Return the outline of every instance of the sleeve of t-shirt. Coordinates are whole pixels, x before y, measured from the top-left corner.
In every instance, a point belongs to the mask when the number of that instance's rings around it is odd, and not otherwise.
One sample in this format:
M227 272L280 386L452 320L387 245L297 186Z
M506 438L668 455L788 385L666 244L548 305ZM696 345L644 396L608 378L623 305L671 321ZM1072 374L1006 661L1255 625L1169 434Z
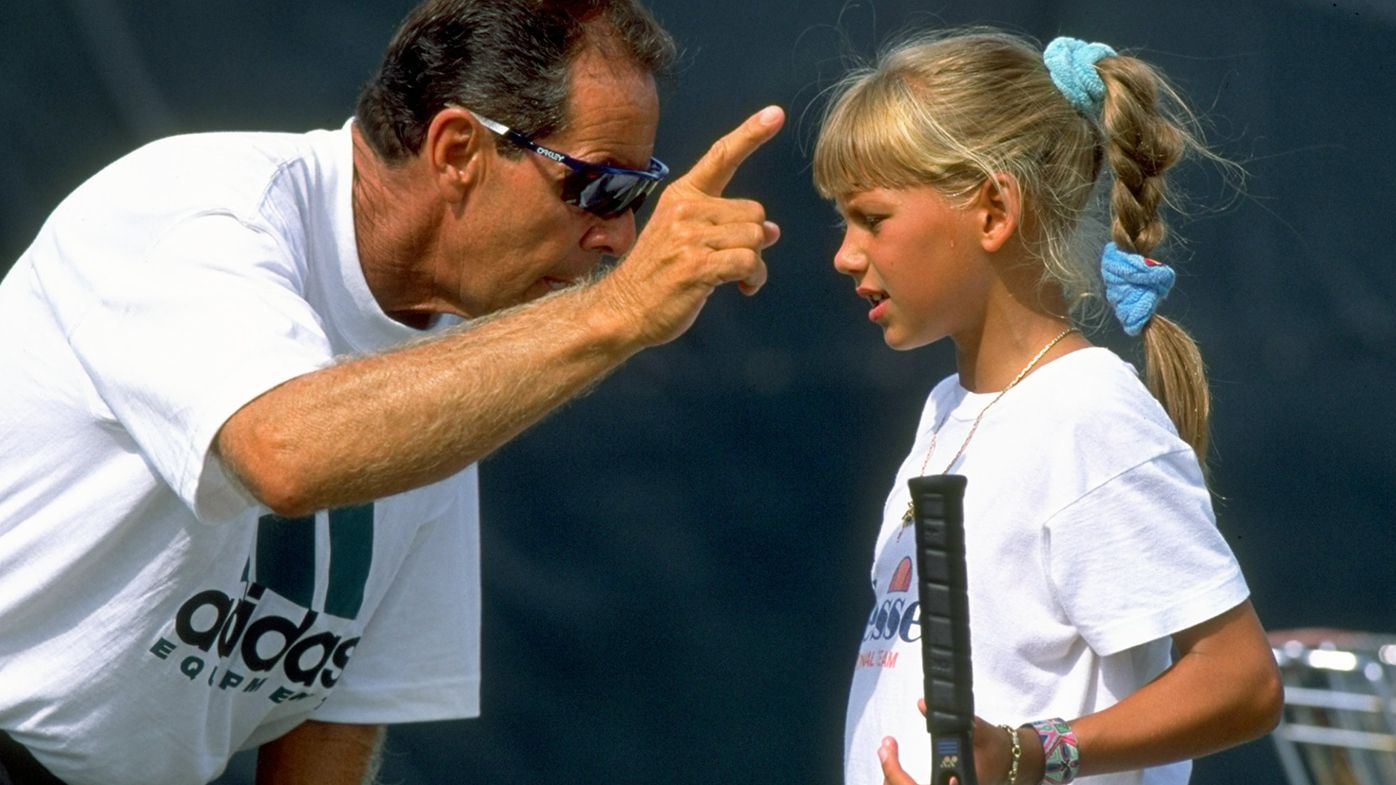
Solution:
M479 581L478 502L475 469L467 469L467 476L452 479L461 486L460 501L444 514L423 526L380 605L375 609L340 679L325 702L314 711L315 720L356 724L391 724L475 717L479 715L481 599Z
M330 364L333 354L320 321L303 295L305 272L274 234L226 213L214 212L188 216L167 229L143 257L124 264L108 264L100 248L79 249L83 263L68 265L49 298L73 348L101 398L144 457L202 521L219 523L242 513L256 503L212 454L213 439L225 421L247 402L286 380Z
M1058 603L1092 649L1104 657L1170 635L1220 615L1244 601L1249 593L1238 564L1216 526L1209 495L1192 451L1185 449L1148 460L1107 481L1052 517L1047 524L1046 557Z

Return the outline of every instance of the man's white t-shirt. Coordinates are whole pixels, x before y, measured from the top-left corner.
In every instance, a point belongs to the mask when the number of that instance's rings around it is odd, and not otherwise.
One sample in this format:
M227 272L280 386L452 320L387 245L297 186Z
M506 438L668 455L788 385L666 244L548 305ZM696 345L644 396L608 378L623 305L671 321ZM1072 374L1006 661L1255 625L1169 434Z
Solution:
M1083 716L1111 706L1161 673L1171 662L1171 635L1240 605L1249 595L1241 570L1216 527L1210 497L1194 454L1128 365L1104 348L1091 348L1067 354L1032 373L987 411L961 458L948 472L967 476L964 510L975 714L996 725ZM885 736L898 739L902 767L921 782L932 772L929 737L916 701L924 694L913 530L901 521L909 501L908 478L944 472L983 408L998 394L970 394L953 375L931 391L912 449L900 468L886 503L871 576L875 597L855 666L846 719L845 782L851 785L877 785L884 781L876 751ZM1177 785L1188 781L1190 762L1139 771L1078 779L1084 785ZM937 424L940 428L933 455L925 459Z
M475 467L430 486L367 504L288 521L269 514L224 469L210 447L226 418L264 391L344 357L379 351L423 335L390 319L374 301L359 265L351 203L353 142L347 126L304 134L210 134L175 137L147 145L101 171L62 203L0 286L0 723L69 784L200 783L218 776L231 753L265 743L305 720L378 724L478 715L479 650L478 497Z

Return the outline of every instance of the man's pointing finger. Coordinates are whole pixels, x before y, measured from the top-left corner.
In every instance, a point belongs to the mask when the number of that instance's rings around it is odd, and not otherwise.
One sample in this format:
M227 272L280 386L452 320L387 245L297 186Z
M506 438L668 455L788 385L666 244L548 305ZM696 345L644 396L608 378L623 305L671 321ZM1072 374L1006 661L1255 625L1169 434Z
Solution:
M738 127L715 142L705 155L696 163L684 178L687 183L710 196L720 196L740 165L750 154L776 134L783 124L785 113L779 106L769 106L750 117Z

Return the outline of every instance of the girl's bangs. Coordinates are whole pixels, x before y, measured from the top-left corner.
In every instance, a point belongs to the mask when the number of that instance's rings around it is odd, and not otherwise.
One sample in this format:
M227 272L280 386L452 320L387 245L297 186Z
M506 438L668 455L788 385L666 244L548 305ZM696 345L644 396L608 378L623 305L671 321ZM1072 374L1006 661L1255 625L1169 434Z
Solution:
M822 196L829 199L871 188L901 188L921 183L924 179L918 175L915 136L906 112L900 111L896 94L902 92L883 80L868 75L853 81L826 114L814 153L813 170L815 186Z

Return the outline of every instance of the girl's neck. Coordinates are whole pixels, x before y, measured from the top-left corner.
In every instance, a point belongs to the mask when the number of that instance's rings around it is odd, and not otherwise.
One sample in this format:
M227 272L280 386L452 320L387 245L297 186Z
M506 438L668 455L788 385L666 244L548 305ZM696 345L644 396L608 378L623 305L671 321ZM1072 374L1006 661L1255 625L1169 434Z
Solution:
M984 393L1004 390L1044 348L1071 326L1067 319L1040 313L1031 313L1010 322L989 320L979 331L954 336L960 384L971 392ZM1034 372L1058 357L1092 345L1080 332L1073 332L1062 337L1038 359L1029 372Z
M1029 369L1029 374L1065 354L1091 345L1079 331L1061 335L1071 326L1065 297L1058 285L1044 280L1044 267L1024 246L1021 237L1016 234L985 259L993 274L975 325L951 336L956 343L957 363L961 386L973 393L1001 392L1012 383L1044 348L1060 337Z

